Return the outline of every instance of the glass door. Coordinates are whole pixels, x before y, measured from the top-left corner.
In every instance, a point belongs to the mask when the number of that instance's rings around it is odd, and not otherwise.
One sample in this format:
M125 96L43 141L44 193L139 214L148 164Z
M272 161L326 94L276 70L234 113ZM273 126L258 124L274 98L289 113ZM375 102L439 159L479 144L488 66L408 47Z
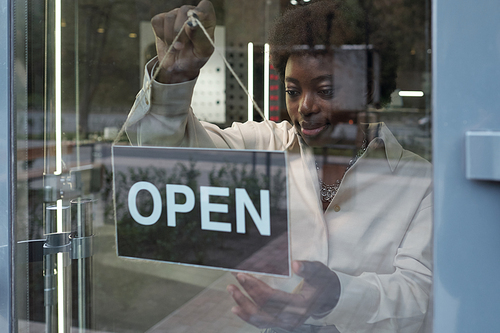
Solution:
M181 265L154 260L135 259L117 255L116 217L129 212L112 199L121 193L114 182L121 174L113 174L112 149L115 144L137 145L133 132L117 137L142 86L147 63L156 56L155 39L151 25L152 16L186 5L197 6L199 1L115 0L15 0L14 70L16 146L16 211L14 233L16 245L14 262L15 290L15 331L23 332L259 332L258 328L243 321L230 310L236 305L226 287L238 283L231 273L197 264ZM385 123L401 146L431 161L431 145L429 1L352 1L354 26L359 37L351 44L338 46L339 59L357 70L342 72L342 79L351 82L349 111L355 114L340 125L342 140L332 145L313 149L321 169L342 178L353 155L364 148L359 123ZM268 32L276 18L289 9L309 6L310 1L214 1L216 46L251 92L257 105L265 111L265 117L276 123L290 120L285 101L285 89L269 58ZM191 104L198 118L225 129L234 122L261 121L261 117L219 55L215 53L198 80ZM152 232L145 234L127 230L129 237L139 239L142 248L165 249L168 244ZM163 181L163 175L138 162L130 166L128 177L132 180L142 177ZM254 181L250 174L226 171L212 177L220 183ZM198 259L210 254L202 247L182 250ZM231 255L227 244L220 243L215 251L222 256ZM196 170L179 168L187 183ZM193 241L204 244L221 241L216 238ZM381 161L376 153L372 159Z

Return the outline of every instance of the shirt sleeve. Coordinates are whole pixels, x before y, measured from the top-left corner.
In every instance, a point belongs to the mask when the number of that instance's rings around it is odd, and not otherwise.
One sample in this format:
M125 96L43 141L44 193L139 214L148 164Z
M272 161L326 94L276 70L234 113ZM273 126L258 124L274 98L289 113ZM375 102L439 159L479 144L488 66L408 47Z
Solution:
M368 272L355 276L337 272L341 286L341 292L338 304L331 312L324 317L311 322L320 325L335 325L340 332L428 332L428 318L431 314L428 310L431 296L432 278L432 196L430 192L422 201L407 231L394 259L395 271L391 274L380 274Z
M283 149L290 139L290 126L286 121L279 124L273 122L261 123L256 122L234 123L230 128L222 129L215 125L207 122L199 121L190 106L196 80L175 84L162 84L152 79L146 65L143 87L136 97L135 102L129 114L127 121L126 132L131 143L135 145L147 145L181 147L220 148L243 149Z

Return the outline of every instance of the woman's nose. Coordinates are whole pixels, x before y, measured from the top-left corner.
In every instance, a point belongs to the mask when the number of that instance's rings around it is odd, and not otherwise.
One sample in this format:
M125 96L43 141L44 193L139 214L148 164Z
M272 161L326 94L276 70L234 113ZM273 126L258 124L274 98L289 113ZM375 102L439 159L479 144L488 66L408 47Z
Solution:
M312 94L303 94L299 106L299 113L305 116L315 113L316 113L320 110L319 109Z

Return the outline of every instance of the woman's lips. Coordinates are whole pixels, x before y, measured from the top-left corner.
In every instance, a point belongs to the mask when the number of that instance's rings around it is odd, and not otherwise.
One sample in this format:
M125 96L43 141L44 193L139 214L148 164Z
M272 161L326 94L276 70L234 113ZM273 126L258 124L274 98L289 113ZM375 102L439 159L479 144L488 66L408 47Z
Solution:
M302 133L307 136L314 136L320 133L326 126L327 125L324 125L319 127L313 128L303 128L302 126Z

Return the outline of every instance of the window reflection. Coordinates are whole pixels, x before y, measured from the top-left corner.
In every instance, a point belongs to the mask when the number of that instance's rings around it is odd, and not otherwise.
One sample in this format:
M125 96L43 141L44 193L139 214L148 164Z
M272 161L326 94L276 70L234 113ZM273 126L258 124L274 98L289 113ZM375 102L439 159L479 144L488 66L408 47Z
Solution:
M287 10L311 6L318 1L269 1L237 2L213 0L216 44L243 82L251 82L254 98L259 107L268 110L274 133L256 123L249 131L254 142L242 146L239 136L197 137L199 141L166 135L169 129L178 130L181 120L143 116L132 119L127 134L119 139L124 144L168 146L211 146L209 139L218 147L289 150L289 161L292 259L320 261L339 275L340 286L362 275L367 276L359 286L342 289L347 293L359 290L364 296L340 295L342 309L357 309L345 312L360 319L369 313L375 329L394 322L406 327L404 320L392 320L394 312L385 317L381 309L378 317L349 301L360 300L367 306L371 287L394 277L392 270L411 272L408 282L395 288L401 295L408 286L422 288L426 294L430 287L430 248L421 244L429 241L429 224L422 226L411 222L426 218L430 186L428 165L408 150L430 161L430 78L429 5L427 1L407 3L400 1L354 1L349 15L336 17L330 29L335 32L343 24L355 30L350 36L336 36L331 44L312 43L309 50L292 56L284 68L276 67L276 54L271 41L271 62L267 63L266 48L275 19ZM47 232L46 208L58 200L66 205L76 198L95 200L93 218L94 250L91 270L87 270L89 298L79 304L78 264L72 259L72 325L110 331L145 331L152 328L189 326L191 331L202 331L208 327L234 327L233 331L249 329L231 310L235 303L225 289L229 285L242 286L231 276L218 271L125 259L116 256L112 192L111 147L143 83L146 65L156 54L150 20L156 15L186 5L198 6L198 1L54 1L29 1L26 26L28 95L26 116L18 125L23 136L17 150L19 182L19 207L26 207L16 231L18 241L44 238ZM255 108L249 108L248 97L217 55L213 55L199 76L191 105L197 118L225 128L248 119L263 120ZM17 274L30 282L25 304L19 300L19 320L33 326L46 323L43 289L43 266L40 262L24 263L29 268L19 270ZM314 110L321 103L333 103L340 112L327 120L329 133L321 128L320 121L300 115ZM307 90L304 80L316 70L332 74L315 86L318 103L309 104L299 99ZM336 311L316 311L317 318L308 319L306 325L336 325L340 331L349 327ZM296 277L286 281L266 280L271 286L291 292L301 279ZM316 63L302 55L321 47L330 58ZM329 27L314 15L310 20L314 27L303 32L317 35ZM422 313L411 312L416 308L426 309L426 299L417 297L419 304L407 308L411 318L421 322ZM209 310L222 321L204 319L193 314ZM331 201L319 202L322 185L324 193L338 191ZM414 246L420 248L422 265L416 268ZM188 98L183 88L173 91L169 97ZM270 144L274 135L282 136L282 142ZM59 43L53 32L57 25L61 32ZM60 19L55 16L57 2L61 5ZM307 71L303 74L287 65L292 64ZM248 125L238 125L238 131L247 131ZM60 74L56 74L58 56L60 60ZM89 309L82 320L82 308ZM320 229L314 222L326 224ZM354 227L352 220L363 224ZM73 233L78 228L73 220Z

